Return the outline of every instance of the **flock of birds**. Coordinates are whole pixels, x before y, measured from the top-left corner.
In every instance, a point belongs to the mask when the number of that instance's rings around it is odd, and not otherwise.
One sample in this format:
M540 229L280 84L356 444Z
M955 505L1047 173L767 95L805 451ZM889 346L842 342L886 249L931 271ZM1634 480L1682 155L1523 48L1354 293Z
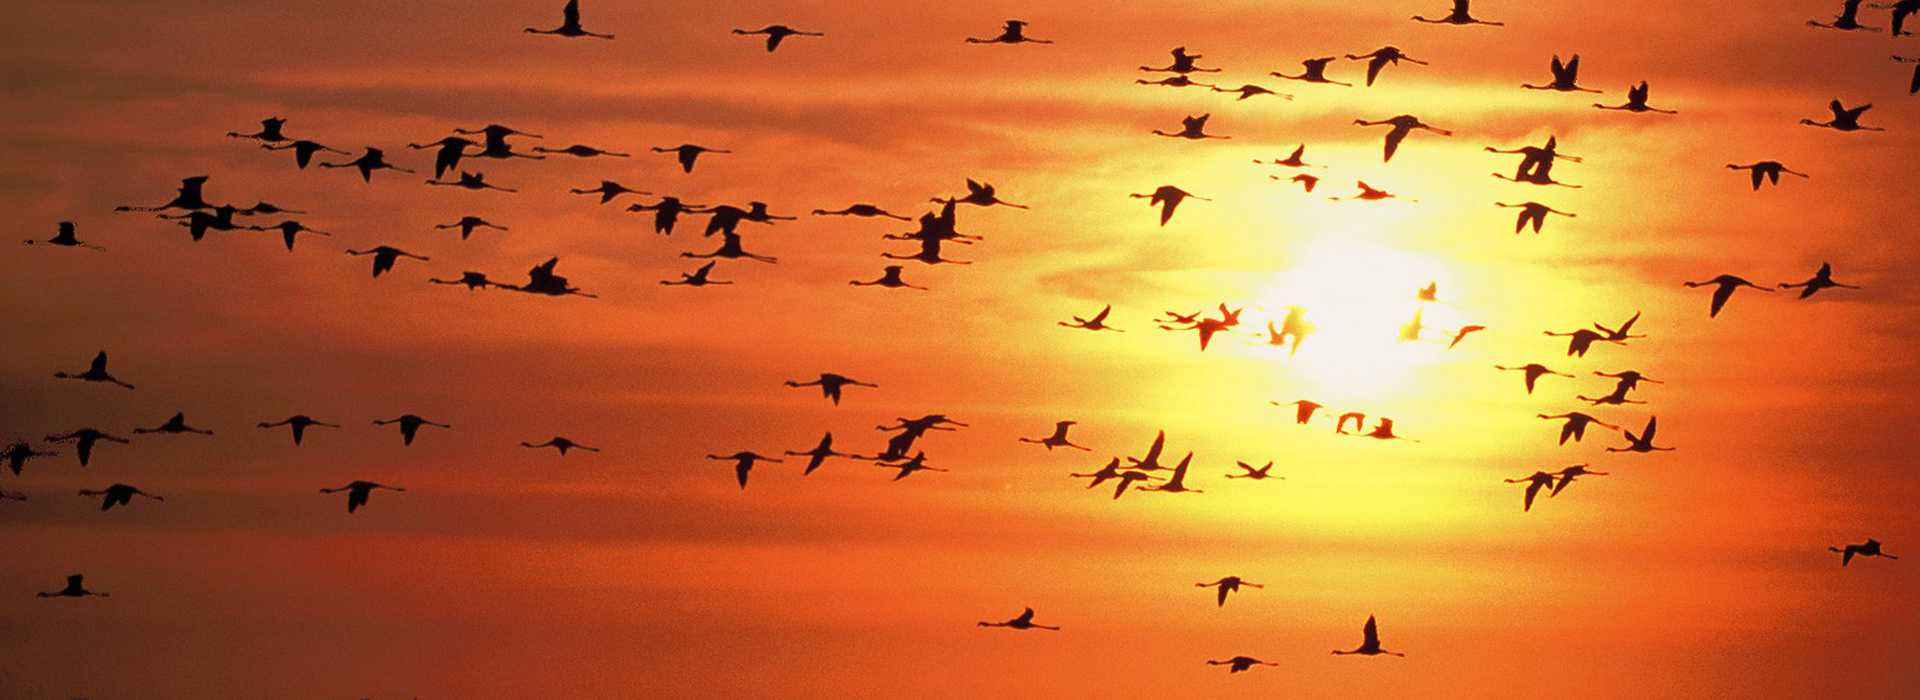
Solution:
M481 160L630 158L632 154L583 144L519 148L512 139L543 140L545 136L497 124L474 129L456 128L437 140L405 146L434 152L430 186L515 193L463 165ZM772 225L798 217L773 214L766 202L704 205L661 194L656 202L631 204L626 211L650 214L655 233L671 235L682 216L708 216L702 237L722 236L716 251L681 255L709 262L661 285L696 287L735 283L712 278L719 260L777 263L777 258L747 252L740 224ZM272 232L293 252L300 235L333 236L290 217L269 225L256 217L304 214L263 201L245 206L212 203L204 191L208 176L185 177L172 199L156 205L119 207L116 211L148 213L185 229L196 243L210 232ZM917 223L916 230L882 236L886 240L912 242L915 252L881 254L886 258L932 265L968 263L944 257L947 244L971 245L982 238L957 231L958 206L1027 208L1002 199L991 183L968 179L965 194L932 197L940 207L915 219L866 202L811 211L812 216L843 216ZM882 448L868 455L837 451L830 431L809 449L783 451L783 457L807 458L802 474L811 474L832 457L868 461L895 472L896 482L922 471L937 472L918 442L930 433L969 427L945 415L930 414L875 427L890 435ZM1114 457L1097 470L1069 475L1089 479L1089 490L1114 481L1113 500L1133 491L1167 494L1203 493L1188 484L1194 453L1188 450L1174 465L1163 464L1167 436L1162 430L1141 457ZM478 270L427 279L431 283L550 296L591 296L557 273L558 256L529 268L524 283L501 282ZM1251 82L1234 87L1195 81L1194 75L1220 73L1180 46L1165 66L1140 66L1141 72L1170 75L1138 84L1238 94L1236 102L1264 96L1295 98ZM1574 409L1538 418L1559 422L1558 445L1582 441L1589 426L1620 432L1626 442L1609 453L1651 453L1675 449L1656 445L1657 418L1649 417L1638 433ZM1516 171L1493 176L1530 186L1578 188L1553 178L1557 161L1581 162L1550 137L1543 145L1485 149L1523 157ZM1823 265L1811 278L1768 287L1729 273L1684 285L1713 288L1709 317L1719 315L1737 289L1799 289L1802 300L1827 289L1859 289L1834 280L1831 265ZM285 133L286 119L270 117L256 131L228 133L268 151L292 151L295 166L305 170L321 154L345 157L354 153ZM1335 433L1402 442L1392 418L1376 417L1370 430L1366 411L1320 412L1324 405L1304 399L1273 405L1293 408L1297 426L1332 414ZM1240 326L1242 311L1221 303L1216 314L1167 312L1154 323L1163 331L1196 333L1202 352L1217 334ZM1610 475L1584 463L1504 481L1525 486L1521 509L1529 512L1543 490L1553 499L1577 479ZM1568 357L1583 357L1598 344L1620 347L1647 336L1632 333L1638 313L1616 327L1599 324L1545 335L1569 338ZM1411 115L1353 122L1362 127L1386 127L1382 162L1390 162L1409 136L1422 132L1445 138L1455 134ZM1614 383L1609 392L1573 397L1595 407L1645 404L1631 397L1642 383L1661 384L1637 370L1591 373ZM1315 331L1305 309L1290 306L1284 319L1267 321L1268 343L1295 351ZM321 169L350 169L370 184L376 172L415 173L388 160L384 149L368 145L353 159L318 162ZM1344 58L1365 66L1363 85L1372 86L1390 66L1431 64L1390 45ZM46 436L47 443L72 444L83 467L101 443L125 445L132 439L87 427ZM1599 93L1578 83L1581 58L1552 58L1548 82L1520 86L1528 90ZM347 255L372 258L371 274L378 279L404 261L431 262L431 258L385 244L344 250ZM1861 122L1870 105L1848 106L1835 99L1828 120L1805 119L1802 124L1844 132L1882 130ZM1131 197L1148 200L1164 227L1186 200L1212 201L1169 184ZM836 406L849 387L878 389L878 385L835 373L821 373L816 379L786 381L788 388L817 388ZM101 501L101 511L130 507L136 496L162 503L164 498L123 482L78 493ZM611 40L615 35L585 30L577 0L570 0L555 29L526 28L530 34ZM1529 200L1495 205L1519 210L1514 232L1541 231L1549 215L1576 215ZM322 494L346 493L349 514L365 506L374 490L406 491L403 487L355 479L342 486L319 489ZM1326 74L1337 56L1307 58L1299 75L1269 74L1291 82L1353 87ZM104 350L83 371L54 373L56 378L135 389L110 372ZM1781 174L1810 177L1775 160L1726 167L1750 172L1752 189L1779 184ZM785 460L748 450L706 457L731 464L743 491L755 466ZM706 156L731 152L694 144L650 147L650 153L671 156L687 174ZM397 426L404 445L411 445L422 428L451 429L453 425L408 414L371 421L374 426ZM570 191L604 205L626 196L655 196L608 179ZM998 35L964 38L966 44L1051 44L1027 35L1027 22L1007 19ZM1196 141L1232 138L1207 131L1211 113L1183 118L1179 131L1153 130L1156 136ZM1308 172L1303 143L1284 159L1254 162L1302 172L1288 179L1312 193L1321 178ZM1622 105L1593 104L1597 109L1676 115L1649 104L1650 88L1644 80L1630 87ZM764 38L766 51L775 52L788 38L827 36L778 24L732 33ZM136 436L214 435L176 414L155 426L132 429ZM311 428L342 428L308 415L258 423L260 429L288 428L297 447ZM1068 437L1075 421L1061 420L1048 435L1017 439L1046 448L1092 451ZM57 456L22 439L0 453L16 477L32 459ZM1428 24L1505 26L1472 16L1468 0L1455 0L1448 15L1412 18ZM1111 324L1112 305L1057 324L1074 330L1125 332ZM1837 18L1810 24L1842 31L1880 31L1858 23L1862 0L1847 0ZM1579 378L1536 362L1494 368L1522 373L1527 394L1545 377ZM1872 539L1831 549L1846 566L1857 556L1897 559ZM1359 647L1333 654L1403 655L1383 648L1374 617L1368 616ZM925 290L904 280L905 265L887 265L876 280L851 280L851 285ZM27 244L106 250L79 239L73 222L60 222L55 236ZM469 214L435 229L458 230L463 242L480 230L510 230L479 216ZM1195 585L1215 589L1217 605L1224 606L1230 593L1261 586L1234 575ZM1902 0L1882 7L1892 10L1891 35L1901 37L1920 0ZM1279 480L1270 461L1261 467L1239 461L1227 480ZM1033 608L1013 618L978 626L1019 630L1061 630L1036 622ZM73 574L62 589L38 596L69 598L109 595L86 588L83 575ZM1206 661L1235 673L1276 663L1239 655ZM557 435L523 448L594 452L598 449ZM1403 343L1430 339L1418 310L1398 336ZM1359 180L1356 194L1340 198L1374 202L1397 197ZM1485 326L1463 325L1434 338L1452 348ZM1437 302L1437 284L1416 291L1420 303ZM25 500L25 494L0 491L0 500ZM1920 92L1920 67L1909 92Z

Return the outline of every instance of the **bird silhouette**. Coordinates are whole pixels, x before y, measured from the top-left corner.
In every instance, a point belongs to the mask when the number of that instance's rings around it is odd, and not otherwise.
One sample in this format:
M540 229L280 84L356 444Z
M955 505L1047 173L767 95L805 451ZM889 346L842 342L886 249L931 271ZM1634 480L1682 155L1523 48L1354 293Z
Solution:
M421 427L426 426L448 429L452 429L452 425L435 422L414 414L404 414L392 419L379 419L372 421L372 425L379 426L397 424L403 437L403 446L410 446L418 433Z
M1589 329L1580 329L1572 332L1560 332L1546 331L1545 335L1553 337L1569 337L1568 357L1584 357L1591 348L1595 342L1605 342L1618 345L1625 344Z
M436 186L448 186L471 190L493 190L514 193L519 190L497 186L486 182L484 173L461 171L457 180L451 181L446 181L435 179L427 180L426 184Z
M497 283L491 281L485 273L472 271L465 271L459 278L453 279L431 278L427 281L432 284L465 286L471 291L479 290L492 286L502 286Z
M723 242L720 248L712 253L704 254L698 254L685 252L681 253L681 257L699 259L723 258L728 259L745 259L773 264L779 262L776 257L758 255L750 253L744 250L741 237L737 234L729 232L722 232ZM892 266L893 270L898 270L901 266Z
M1525 146L1515 149L1484 148L1486 152L1501 154L1518 154L1524 157L1512 177L1497 173L1493 175L1498 178L1518 183L1567 187L1578 189L1580 186L1557 182L1551 176L1551 171L1558 160L1563 159L1578 163L1584 161L1581 157L1558 152L1557 137L1550 137L1543 147Z
M1829 547L1829 551L1842 554L1842 566L1846 567L1855 556L1872 557L1880 557L1896 561L1899 557L1883 552L1881 543L1874 539L1869 538L1862 544L1848 544L1843 547Z
M461 160L467 155L466 148L480 146L472 140L456 136L448 136L437 141L421 144L409 143L407 148L415 150L435 149L434 176L437 180L446 173L456 171Z
M792 388L799 388L813 386L819 386L823 396L828 399L836 406L840 403L844 388L850 386L870 388L879 388L879 385L860 381L856 379L835 373L822 373L814 380L803 382L795 380L788 380L784 382L785 386Z
M356 168L362 176L364 181L370 183L372 173L377 170L393 170L404 173L413 174L413 170L395 166L385 161L383 149L367 146L360 157L352 161L341 163L319 163L321 168L342 168L349 167Z
M1792 170L1779 161L1760 161L1747 165L1729 164L1725 167L1731 170L1749 170L1751 177L1751 186L1754 191L1760 191L1763 182L1769 182L1777 187L1782 173L1798 176L1804 179L1810 179L1810 175Z
M717 461L732 461L736 463L735 470L737 479L742 491L746 488L750 472L757 462L783 463L783 460L768 457L749 451L742 451L727 456L707 454L706 459Z
M674 147L651 147L651 151L657 153L669 153L674 154L684 173L691 173L699 156L706 153L731 154L731 150L714 149L692 144L685 144Z
M1607 452L1630 452L1645 453L1659 451L1672 451L1676 448L1669 448L1657 447L1653 445L1657 428L1657 417L1650 417L1641 434L1637 435L1631 431L1622 430L1623 435L1629 442L1628 446L1621 448L1607 447Z
M277 117L271 117L260 120L260 129L253 133L246 133L231 131L226 134L229 138L236 138L256 140L265 143L277 143L289 140L283 133L283 128L287 120Z
M919 451L911 459L889 461L876 459L878 467L899 470L892 481L898 481L906 478L912 474L921 471L946 472L950 470L926 466L926 455L924 451Z
M350 256L373 256L372 277L377 278L386 272L392 270L396 262L402 258L407 258L422 261L430 261L428 257L416 255L388 246L382 245L374 248L362 250L349 249L345 253Z
M387 485L375 482L360 480L355 480L344 486L333 488L322 488L318 491L323 494L331 494L344 491L348 493L347 512L354 513L359 508L367 503L371 492L381 489L391 490L397 492L406 492L405 488Z
M785 456L804 456L809 457L809 461L803 472L803 476L809 475L822 466L827 459L833 457L842 457L860 459L858 455L837 452L832 449L833 436L830 432L824 434L819 443L809 451L784 451Z
M675 227L679 216L684 213L706 213L706 209L699 205L688 204L674 196L663 196L661 200L653 204L634 204L629 206L627 211L632 212L654 211L654 229L657 234L670 235Z
M1253 97L1264 95L1270 95L1278 97L1284 100L1293 101L1294 95L1276 92L1266 87L1254 84L1243 84L1238 87L1228 88L1216 85L1210 87L1213 92L1239 94L1235 101L1244 101Z
M1050 451L1056 447L1063 447L1076 449L1084 451L1091 451L1090 448L1071 442L1068 437L1069 429L1078 423L1074 421L1057 421L1051 435L1041 438L1018 437L1017 441L1023 443L1039 444L1045 447Z
M1078 316L1071 316L1072 323L1064 321L1056 322L1056 325L1069 328L1096 331L1110 330L1117 332L1125 332L1121 329L1115 328L1105 323L1113 307L1109 304L1091 318L1085 318Z
M1544 488L1551 488L1555 480L1555 475L1542 471L1536 471L1531 476L1519 479L1505 479L1506 484L1527 483L1528 485L1525 491L1523 505L1523 512L1530 512L1530 508L1539 492Z
M1198 196L1171 185L1159 186L1154 192L1147 194L1130 194L1130 198L1141 199L1148 199L1150 205L1161 207L1160 218L1160 224L1163 228L1172 217L1177 207L1184 201L1189 198L1201 201L1213 201L1207 198Z
M1197 66L1197 61L1205 56L1197 54L1189 54L1184 46L1171 49L1171 63L1167 66L1158 68L1141 65L1138 69L1143 72L1166 72L1180 74L1185 74L1197 72L1204 73L1219 73L1220 69L1201 68Z
M1683 284L1690 289L1705 286L1715 286L1710 309L1710 318L1716 317L1736 290L1742 287L1749 287L1764 292L1772 293L1774 290L1753 283L1743 278L1734 275L1722 274L1706 281L1698 282L1688 281Z
M1616 379L1616 390L1623 393L1637 389L1641 381L1653 384L1664 384L1663 381L1653 379L1636 370L1627 370L1621 372L1613 373L1594 371L1593 375L1601 377Z
M1295 418L1298 425L1307 425L1317 410L1325 406L1310 400L1297 400L1285 404L1269 401L1271 405L1284 407L1290 405L1295 407Z
M1432 24L1445 24L1465 26L1470 25L1505 26L1503 22L1486 21L1475 18L1471 15L1469 10L1470 0L1452 0L1452 7L1450 13L1440 18L1429 18L1417 15L1411 17L1415 21Z
M275 422L258 422L258 427L262 429L270 429L284 426L290 428L293 442L297 446L302 443L306 430L311 427L341 428L341 425L324 422L303 414Z
M1132 484L1136 481L1149 481L1155 479L1144 472L1130 469L1122 471L1119 458L1114 458L1107 464L1095 472L1070 474L1071 478L1091 478L1088 489L1097 487L1104 482L1113 479L1119 480L1112 499L1117 500L1126 492L1132 488Z
M1892 10L1890 36L1897 39L1902 36L1913 36L1914 32L1909 32L1904 29L1906 20L1916 13L1920 11L1920 0L1897 0L1891 3L1870 5L1876 9L1887 9Z
M591 447L577 443L567 438L557 436L537 444L523 441L519 444L525 448L537 449L552 448L556 450L564 458L570 450L577 449L587 452L600 452L599 448Z
M1055 43L1051 40L1044 40L1027 37L1024 32L1028 22L1020 20L1009 19L1004 21L1002 31L999 35L988 38L967 37L965 43L982 44L1019 44L1023 43L1050 44Z
M1569 438L1576 442L1580 442L1584 437L1586 427L1591 424L1598 425L1611 430L1620 430L1619 426L1606 423L1588 414L1577 412L1570 412L1556 415L1540 414L1536 417L1546 420L1565 420L1560 430L1559 445L1565 445Z
M1346 196L1331 196L1328 200L1337 201L1345 200L1360 201L1378 201L1398 198L1398 196L1390 192L1376 188L1363 181L1357 181L1356 185L1360 191L1355 194ZM1418 200L1408 199L1409 202L1418 202Z
M568 38L576 38L587 37L611 40L615 38L613 34L598 34L584 30L581 23L579 7L579 0L569 0L562 9L563 19L562 24L557 28L549 30L543 30L528 26L524 31L531 34L552 35Z
M1575 398L1589 403L1594 406L1611 405L1643 404L1647 402L1627 399L1629 389L1622 385L1617 385L1613 391L1603 396L1595 397L1580 395Z
M560 258L556 256L534 266L528 270L528 283L517 285L494 283L494 286L513 291L546 296L577 296L597 299L597 295L585 292L579 288L571 286L570 279L555 273Z
M1645 334L1637 335L1631 334L1631 329L1643 315L1640 311L1636 311L1634 315L1628 319L1616 329L1611 328L1597 323L1592 325L1595 329L1607 334L1605 339L1611 342L1623 344L1625 340L1647 338Z
M1674 110L1659 109L1651 107L1648 103L1650 92L1649 84L1643 80L1639 84L1629 87L1627 102L1620 105L1611 106L1595 102L1593 106L1598 109L1639 113L1656 113L1670 115L1679 114Z
M1216 660L1210 659L1206 661L1207 665L1228 665L1230 674L1243 672L1255 666L1279 666L1277 663L1266 662L1256 658L1247 656L1235 656L1222 660Z
M1796 283L1781 283L1777 286L1782 289L1802 288L1799 299L1807 299L1822 290L1831 288L1854 289L1861 289L1861 287L1837 282L1832 277L1832 269L1830 263L1823 262L1822 266L1817 270L1814 276L1802 282Z
M969 193L963 198L935 198L931 200L936 203L959 204L966 204L984 207L997 206L1004 206L1020 209L1030 209L1027 205L1008 202L997 197L997 190L995 186L985 181L978 181L969 178L965 181ZM950 211L944 215L951 216Z
M1270 76L1310 83L1329 84L1352 87L1351 83L1336 81L1330 79L1325 76L1326 67L1337 57L1322 57L1303 60L1303 74L1296 76L1287 75L1279 72L1269 72Z
M1398 65L1403 60L1417 65L1426 66L1430 64L1425 61L1412 58L1396 47L1387 46L1365 54L1348 54L1344 56L1349 60L1367 60L1367 75L1365 83L1368 87L1372 86L1382 69L1388 65Z
M1178 88L1189 87L1202 87L1217 91L1221 91L1217 85L1195 81L1189 75L1175 75L1157 80L1136 79L1135 83L1139 85L1161 86Z
M1319 177L1308 174L1303 173L1294 175L1292 178L1285 179L1288 181L1302 183L1305 192L1311 193L1320 181ZM1278 175L1270 175L1269 178L1278 181L1283 180Z
M330 232L315 229L308 227L298 220L287 220L273 226L253 226L245 227L250 230L263 232L270 231L279 231L284 245L289 252L293 251L297 237L301 234L312 234L326 236L332 236Z
M1556 496L1576 479L1581 476L1606 476L1610 473L1604 472L1591 471L1586 463L1567 467L1556 473L1558 479L1549 493L1550 498Z
M1382 417L1378 419L1374 430L1363 435L1365 437L1380 440L1404 440L1410 442L1420 442L1415 440L1394 434L1394 420Z
M733 285L733 281L718 281L710 279L711 272L716 265L718 261L710 261L691 273L681 273L681 279L677 281L669 280L661 280L660 284L667 286L686 286L697 287L711 285Z
M1127 457L1127 461L1131 464L1128 469L1146 472L1169 469L1158 462L1163 452L1166 437L1165 430L1160 430L1143 458Z
M478 216L467 215L452 223L434 225L434 229L439 230L459 229L461 240L468 240L476 229L485 228L503 231L510 231L508 227L492 223Z
M51 238L44 240L26 239L24 245L48 245L64 247L76 247L89 249L97 251L105 251L104 247L83 242L77 239L76 232L76 225L70 221L62 221L57 224L56 234Z
M195 434L209 436L214 435L213 431L194 428L186 424L183 412L177 412L161 425L151 428L135 428L132 432L136 434Z
M34 449L32 445L24 441L16 441L7 447L0 455L7 460L8 467L15 476L19 476L27 462L31 459L37 457L49 457L58 456L58 452L41 452Z
M1198 489L1193 489L1185 486L1184 482L1194 453L1189 452L1183 458L1172 470L1172 474L1164 483L1140 486L1136 489L1143 491L1154 491L1172 493L1203 493Z
M180 216L160 215L160 219L179 221L178 225L189 230L190 238L196 242L203 240L208 231L221 231L226 232L242 230L248 228L237 223L234 219L238 212L237 208L229 205L223 205L214 208L212 213L201 211L192 211Z
M1530 201L1519 204L1511 204L1497 201L1496 206L1507 208L1516 208L1521 209L1517 217L1514 233L1519 234L1531 223L1534 233L1539 234L1549 214L1556 214L1576 219L1576 214L1555 209L1547 205Z
M1034 629L1054 631L1058 631L1062 628L1055 626L1049 626L1036 624L1032 621L1035 615L1034 609L1027 607L1018 617L1002 622L991 622L983 621L976 623L980 627L999 627L1020 630L1027 630Z
M157 501L165 501L163 497L145 492L136 487L121 483L116 483L100 490L79 490L78 495L89 497L103 497L101 511L108 511L117 506L129 506L134 495L142 496Z
M1274 466L1274 462L1270 460L1262 467L1256 468L1244 461L1236 461L1236 465L1241 471L1241 473L1224 475L1228 479L1249 479L1258 481L1269 479L1285 480L1285 477L1272 475L1271 471Z
M1457 329L1448 346L1449 350L1453 349L1469 335L1475 332L1486 330L1486 326L1482 325L1464 325Z
M1537 85L1529 84L1521 84L1522 88L1536 90L1550 90L1564 92L1582 92L1597 93L1601 91L1579 87L1577 81L1580 64L1580 57L1576 54L1568 61L1564 63L1557 54L1553 57L1550 67L1553 78L1549 83Z
M174 198L163 204L156 206L121 205L115 208L114 212L155 212L173 209L190 210L212 209L212 205L206 202L203 195L204 185L210 178L204 175L183 178Z
M499 159L508 159L517 158L539 160L544 160L547 156L515 152L507 140L510 136L523 136L536 139L545 138L541 135L498 124L489 124L479 129L454 128L453 133L464 135L483 135L483 143L480 152L466 155L471 157Z
M1879 28L1865 26L1858 23L1858 14L1863 0L1843 0L1842 12L1829 22L1823 22L1816 20L1809 20L1808 24L1814 27L1847 31L1863 30L1870 32L1879 32Z
M1524 377L1526 389L1529 395L1533 394L1537 380L1542 376L1551 375L1571 378L1575 375L1558 372L1538 363L1531 363L1526 365L1513 367L1499 365L1495 365L1496 369L1506 371L1520 371L1525 373Z
M1325 167L1307 164L1303 159L1306 145L1300 143L1287 158L1269 161L1253 160L1252 163L1271 165L1290 168Z
M1401 115L1380 121L1355 120L1354 124L1364 126L1373 126L1388 125L1392 127L1384 141L1384 162L1390 162L1403 141L1415 129L1425 130L1443 136L1453 136L1452 132L1423 123L1419 118L1412 115Z
M889 265L884 267L883 275L879 278L871 281L854 280L848 283L853 286L875 286L898 289L902 288L927 291L926 287L913 285L904 281L902 277L903 266L897 265Z
M530 151L545 155L568 155L580 158L607 157L627 158L632 155L628 153L616 152L581 144L576 144L564 148L556 149L540 146L531 147Z
M1212 115L1206 114L1196 116L1190 116L1183 118L1183 126L1180 132L1168 132L1156 129L1151 132L1159 136L1195 140L1218 139L1223 141L1232 137L1215 135L1205 133L1205 125Z
M110 593L88 590L84 585L84 576L80 574L74 574L66 577L66 584L64 588L58 591L36 593L37 597L44 598L62 597L73 598L80 598L92 596L105 597L110 597Z
M1350 651L1333 651L1333 655L1362 655L1373 656L1383 654L1404 657L1404 653L1389 651L1382 648L1375 618L1371 614L1363 627L1363 641L1360 647Z
M599 195L599 203L603 205L624 194L645 195L651 195L652 193L630 189L614 181L602 180L597 187L589 188L569 188L570 193L580 195Z
M275 151L291 150L294 154L296 164L299 169L307 168L316 153L325 152L340 155L351 155L350 152L332 148L320 143L304 139L281 144L262 144L261 149Z
M731 31L736 35L766 35L765 46L768 53L774 52L787 37L794 36L825 37L825 33L798 30L784 25L774 24L752 31L736 28Z
M1430 281L1428 285L1422 288L1416 292L1416 300L1423 302L1438 302L1438 288L1437 281Z
M1336 433L1344 435L1348 434L1345 429L1345 425L1352 419L1357 429L1364 429L1366 416L1363 412L1346 412L1338 416L1336 424Z
M108 358L104 350L97 353L90 363L89 368L82 372L75 374L64 372L54 372L53 377L60 379L66 379L90 382L112 384L130 390L135 389L134 385L121 381L108 372L107 368Z
M1920 58L1911 58L1895 55L1891 59L1898 63L1912 63L1916 64L1915 70L1909 85L1909 95L1920 95Z
M815 209L810 213L814 216L852 216L864 218L882 217L894 219L906 222L913 222L912 218L891 213L876 205L861 203L856 203L839 210Z
M1230 593L1237 592L1242 586L1259 589L1265 587L1261 584L1244 581L1240 576L1225 576L1213 582L1195 583L1196 587L1217 589L1217 607L1223 607Z
M1809 118L1801 120L1799 124L1845 132L1860 131L1885 131L1884 128L1863 126L1859 122L1864 113L1872 108L1873 104L1865 104L1850 108L1845 107L1836 99L1829 102L1829 109L1832 114L1832 119L1822 122Z
M84 467L89 464L92 451L96 444L100 441L122 444L129 444L129 440L90 427L76 430L63 434L53 434L46 436L45 441L56 444L74 442L79 463ZM15 469L16 475L19 469Z

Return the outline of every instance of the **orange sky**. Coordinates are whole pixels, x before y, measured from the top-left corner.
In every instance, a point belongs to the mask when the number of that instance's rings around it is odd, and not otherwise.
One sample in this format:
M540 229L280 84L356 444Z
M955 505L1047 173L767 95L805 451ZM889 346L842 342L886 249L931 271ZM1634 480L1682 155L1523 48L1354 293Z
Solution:
M15 246L1 256L0 440L94 426L123 434L181 410L216 437L154 437L100 447L85 470L65 453L2 483L32 500L1 503L0 684L16 697L835 697L862 696L1891 697L1918 683L1912 562L1866 560L1842 570L1825 547L1875 536L1900 555L1920 541L1904 399L1920 387L1905 330L1920 323L1912 290L1916 106L1890 53L1920 54L1914 40L1811 29L1840 3L1750 2L1737 12L1668 3L1474 3L1498 28L1419 25L1447 3L917 3L855 10L834 2L585 3L586 26L619 39L564 41L518 31L557 23L559 2L336 2L278 7L211 1L38 4L13 10L0 40L0 85L12 96L0 138L0 198L18 238L45 238L65 219L108 253ZM987 238L947 252L974 265L907 268L931 293L848 288L879 273L898 222L817 218L746 230L748 247L781 263L722 262L709 289L660 288L713 246L695 219L663 238L641 217L564 192L606 179L703 203L763 200L783 215L868 201L913 215L972 176L1033 210L961 208L959 230ZM428 169L431 158L402 146L491 122L617 151L691 142L730 149L683 175L669 157L476 163L510 194L423 187L420 176L293 168L290 158L221 135L281 115L290 134ZM934 411L973 425L923 442L938 472L897 482L865 462L761 466L744 493L709 452L804 450L826 430L858 452L878 449L877 423ZM291 255L267 234L186 234L113 205L163 201L180 177L204 174L212 201L274 201L335 238L305 238ZM1651 404L1588 410L1633 428L1658 414L1667 454L1615 455L1616 433L1556 448L1554 424L1534 419L1610 387L1588 372L1628 369L1667 381L1635 395ZM1194 450L1193 495L1135 493L1118 502L1065 476L1144 449L1161 428L1175 457ZM1263 78L1301 61L1392 44L1433 65L1391 67L1371 90ZM1824 260L1862 291L1737 296L1717 320L1684 281L1732 272L1764 284L1805 279ZM1252 81L1297 97L1291 102L1131 84L1185 44L1229 86ZM595 301L425 285L467 269L509 280L550 255ZM1267 405L1301 398L1390 418L1416 443L1346 439ZM1585 188L1544 190L1493 180L1517 162L1480 149L1536 144L1551 135L1586 163L1561 163L1554 175ZM1203 353L1150 319L1228 301L1250 322ZM1648 339L1574 358L1544 332L1619 321L1641 309ZM1609 472L1523 514L1512 478L1583 462ZM1392 342L1430 279L1443 299L1424 312L1432 334L1469 322L1490 327L1454 349ZM1291 359L1251 332L1299 305L1325 330ZM1407 112L1457 134L1412 136L1390 165L1379 162L1381 130L1350 125ZM1864 120L1889 132L1845 134L1796 126L1834 98L1877 106ZM1327 180L1310 196L1254 165L1303 143ZM1581 53L1588 96L1526 91L1555 54ZM881 383L834 405L780 383L824 370ZM355 478L403 485L352 516L313 490ZM385 243L427 256L375 281L341 249ZM1497 202L1531 199L1580 214L1519 237ZM1775 159L1813 175L1755 193L1723 164ZM71 492L119 481L168 497L105 514ZM53 380L104 348L134 392ZM772 53L726 30L775 22L827 32ZM367 421L408 412L454 424L407 447ZM297 413L345 423L299 446L253 424ZM1404 659L1340 657L1369 613ZM1163 230L1137 193L1165 183L1197 193ZM1642 78L1675 117L1600 111ZM1015 16L1054 46L966 46ZM1186 142L1148 136L1204 111L1228 141ZM1065 418L1092 454L1016 444ZM1231 574L1266 584L1219 607L1192 583ZM1583 376L1543 379L1535 396L1491 365L1533 362ZM1064 633L980 630L1029 606ZM606 450L564 458L515 446L557 434ZM38 601L72 571L113 598ZM432 228L466 213L511 226L465 240ZM1360 179L1419 202L1331 202ZM1054 326L1108 304L1123 335ZM1224 481L1235 460L1276 463L1281 482ZM1232 677L1202 662L1238 653L1281 664Z

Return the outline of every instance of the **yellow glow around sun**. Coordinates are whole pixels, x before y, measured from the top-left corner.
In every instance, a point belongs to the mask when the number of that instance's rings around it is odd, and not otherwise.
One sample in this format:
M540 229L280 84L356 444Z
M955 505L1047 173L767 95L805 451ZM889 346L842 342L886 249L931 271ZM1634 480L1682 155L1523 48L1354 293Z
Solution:
M1312 329L1295 356L1282 360L1295 368L1292 374L1304 383L1301 389L1324 401L1344 401L1386 398L1404 392L1417 371L1440 360L1455 331L1464 323L1462 314L1445 302L1453 277L1448 266L1436 258L1400 251L1386 245L1325 234L1303 243L1293 257L1295 265L1277 272L1258 294L1257 308L1276 319L1284 319L1290 307L1300 307ZM1399 336L1418 311L1423 326L1418 341L1403 342ZM1431 281L1439 285L1439 302L1421 302L1416 294Z

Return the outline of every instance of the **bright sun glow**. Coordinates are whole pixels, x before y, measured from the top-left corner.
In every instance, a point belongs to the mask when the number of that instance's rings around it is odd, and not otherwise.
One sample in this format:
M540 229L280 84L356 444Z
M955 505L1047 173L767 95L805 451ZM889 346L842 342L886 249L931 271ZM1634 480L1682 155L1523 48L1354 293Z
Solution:
M1403 392L1419 369L1438 360L1462 322L1462 314L1444 302L1453 275L1442 261L1372 243L1325 236L1302 243L1291 268L1277 272L1258 295L1258 307L1275 318L1284 318L1289 307L1300 307L1312 330L1290 361L1308 389L1323 400L1377 399ZM1439 302L1421 302L1416 293L1430 282L1439 284ZM1400 333L1420 313L1419 341L1402 342Z

